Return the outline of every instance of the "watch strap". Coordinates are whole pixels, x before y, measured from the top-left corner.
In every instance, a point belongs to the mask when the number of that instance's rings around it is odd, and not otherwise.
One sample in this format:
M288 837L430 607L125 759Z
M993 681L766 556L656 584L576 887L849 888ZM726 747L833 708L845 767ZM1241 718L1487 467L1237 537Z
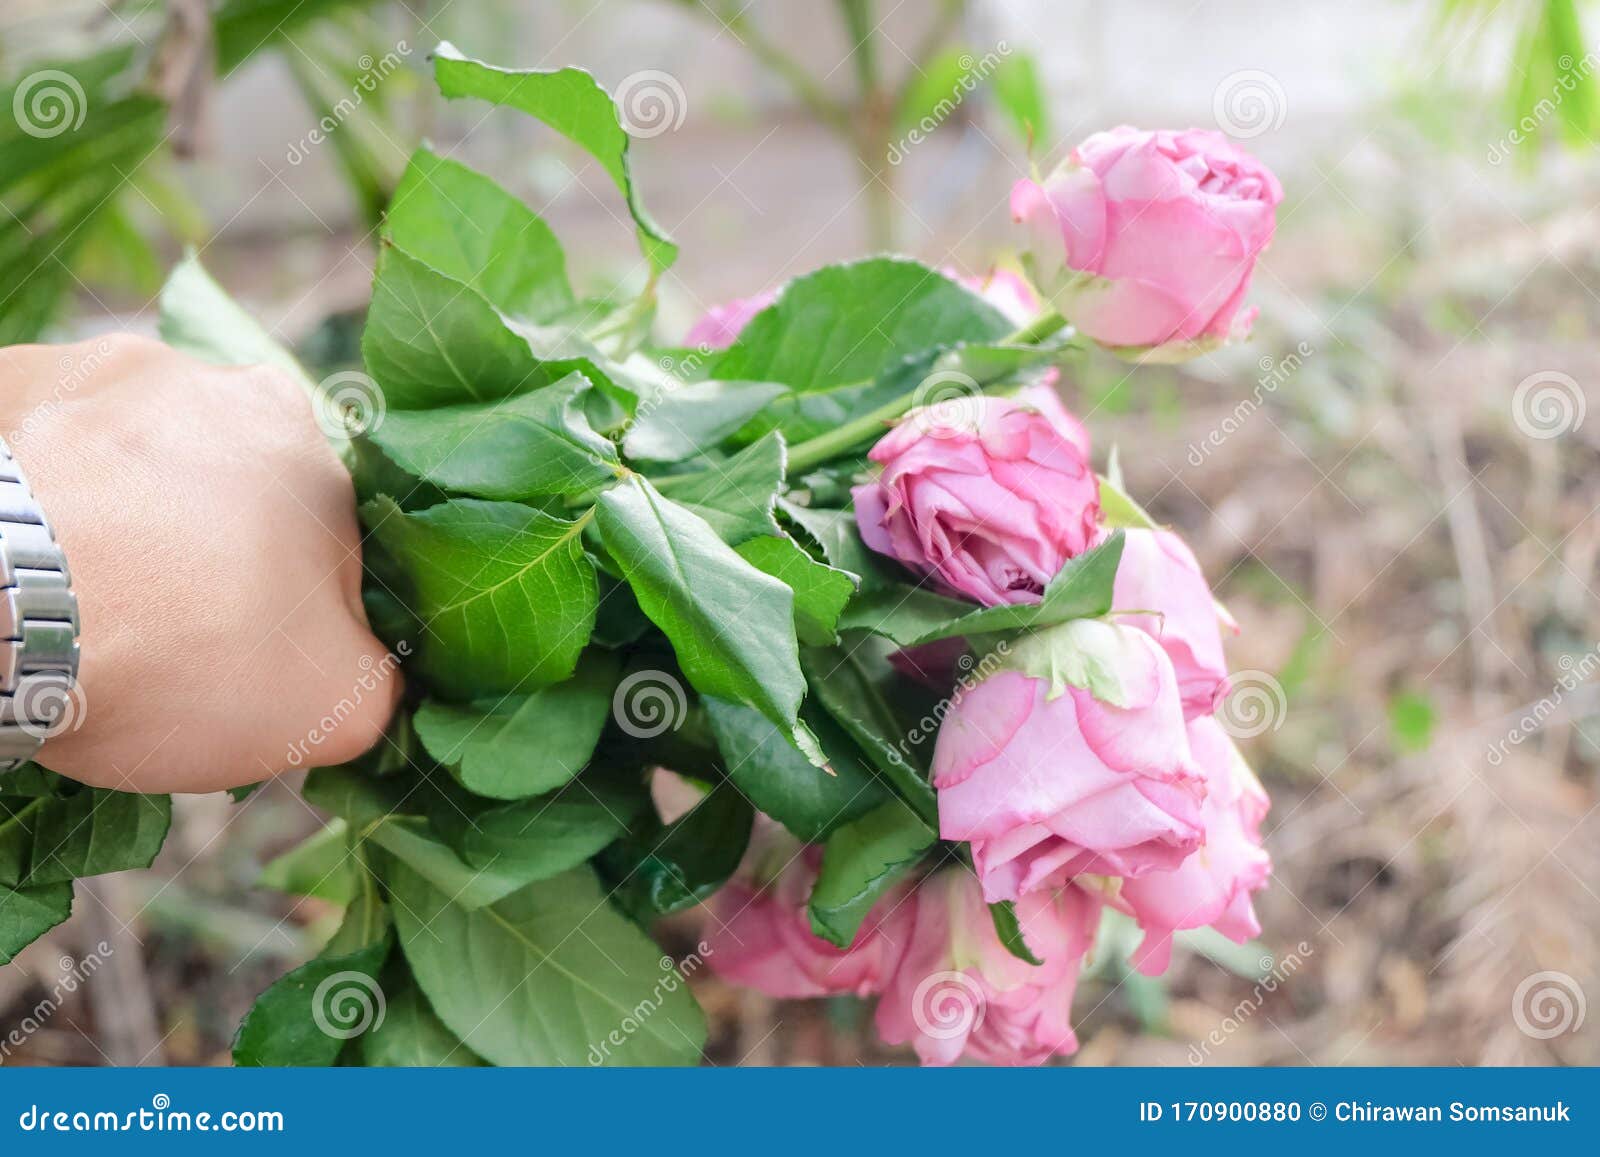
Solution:
M47 737L81 722L82 702L76 681L79 657L79 619L66 559L4 438L0 438L0 772L8 771L32 758Z

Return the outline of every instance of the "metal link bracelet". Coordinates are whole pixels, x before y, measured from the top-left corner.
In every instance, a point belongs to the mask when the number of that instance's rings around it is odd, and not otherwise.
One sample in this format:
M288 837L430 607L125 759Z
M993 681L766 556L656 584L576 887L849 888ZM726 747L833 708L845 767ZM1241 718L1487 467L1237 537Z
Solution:
M0 436L0 775L31 759L49 736L79 721L82 706L77 689L79 620L66 560L5 441Z

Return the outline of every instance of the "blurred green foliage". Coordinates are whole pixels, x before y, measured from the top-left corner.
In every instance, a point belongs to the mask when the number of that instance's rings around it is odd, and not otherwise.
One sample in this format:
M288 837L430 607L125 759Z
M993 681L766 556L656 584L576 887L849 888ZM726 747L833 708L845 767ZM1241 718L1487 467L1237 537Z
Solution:
M1581 0L1524 0L1518 4L1497 0L1438 0L1437 33L1453 57L1455 49L1474 40L1508 38L1511 44L1509 55L1496 50L1494 56L1505 61L1502 75L1501 116L1507 132L1490 154L1491 161L1498 164L1505 154L1531 166L1540 144L1557 139L1570 147L1593 148L1600 133L1600 86L1596 79L1600 59L1585 38Z
M385 52L364 12L379 0L224 0L197 20L194 6L171 1L143 6L137 15L159 21L159 35L146 43L125 26L130 43L113 43L74 59L7 59L11 74L0 81L0 106L15 114L0 121L0 345L35 340L45 332L69 292L110 286L148 293L159 285L163 262L155 248L162 238L197 242L204 225L173 177L173 160L189 147L206 94L256 53L282 49L293 34L311 30L284 55L307 104L319 119L338 113L339 132L327 134L365 219L375 224L399 174L372 139L385 131L385 87L362 85L361 78ZM347 99L360 83L359 101Z

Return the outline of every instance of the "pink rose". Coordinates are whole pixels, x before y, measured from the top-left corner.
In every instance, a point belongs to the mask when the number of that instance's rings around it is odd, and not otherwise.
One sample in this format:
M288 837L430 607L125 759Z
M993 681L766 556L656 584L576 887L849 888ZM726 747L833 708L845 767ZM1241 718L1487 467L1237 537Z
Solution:
M1188 726L1191 748L1206 777L1207 793L1202 812L1205 833L1203 845L1174 871L1152 873L1122 882L1118 905L1135 917L1147 936L1133 957L1136 969L1151 976L1163 972L1169 964L1173 931L1210 925L1239 944L1260 933L1249 895L1265 886L1271 873L1271 860L1261 846L1260 825L1270 805L1267 795L1218 722L1209 716L1192 720Z
M882 990L906 945L910 918L904 887L890 892L870 911L850 949L840 949L812 934L806 907L821 864L822 847L802 845L765 824L757 833L741 873L709 900L712 930L708 935L707 964L724 979L780 999L809 998L839 994L872 995Z
M1082 333L1107 346L1133 348L1160 356L1180 357L1247 332L1252 314L1239 315L1257 258L1272 238L1282 187L1269 170L1216 131L1146 132L1126 126L1088 137L1041 185L1025 178L1012 189L1012 216L1034 229L1041 278L1062 314Z
M1129 877L1175 869L1201 843L1204 780L1191 755L1172 665L1148 634L1098 620L1073 620L1013 643L1001 670L955 700L938 733L932 767L943 839L969 842L986 900L1001 901L1063 886L1080 873Z
M685 346L693 348L724 349L732 344L749 321L778 298L778 290L772 289L748 298L737 299L712 307L691 326L684 339Z
M1171 532L1129 528L1114 585L1113 608L1118 611L1144 611L1152 613L1120 616L1119 622L1146 631L1159 642L1172 661L1187 718L1212 713L1229 686L1219 623L1236 632L1238 627L1217 604L1194 555L1181 538Z
M1039 410L1022 402L978 395L912 412L874 447L868 456L884 468L877 479L852 491L859 530L868 546L933 579L944 591L988 605L1035 602L1065 562L1094 544L1099 513L1099 484L1082 448Z
M1014 956L999 939L976 882L963 867L938 873L922 882L913 896L915 919L910 941L876 1009L875 1023L880 1036L889 1044L911 1043L924 1065L949 1065L962 1056L990 1064L1035 1065L1078 1048L1069 1016L1078 974L1098 925L1101 904L1080 889L1030 895L1016 905L1023 940L1043 965L1035 966Z
M1016 401L1036 410L1050 420L1063 435L1077 447L1087 461L1090 453L1090 441L1087 428L1079 418L1067 410L1055 388L1060 372L1051 366L1037 383L1024 387L1016 393Z

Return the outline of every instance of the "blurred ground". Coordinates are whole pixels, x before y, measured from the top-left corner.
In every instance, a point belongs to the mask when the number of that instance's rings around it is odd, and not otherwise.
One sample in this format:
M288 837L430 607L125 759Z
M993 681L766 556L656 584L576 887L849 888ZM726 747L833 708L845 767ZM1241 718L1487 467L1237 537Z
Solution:
M1070 370L1064 393L1093 429L1099 455L1115 444L1132 493L1189 537L1243 631L1229 653L1264 722L1244 747L1275 799L1266 839L1278 870L1259 904L1263 943L1231 961L1248 972L1267 956L1268 980L1243 976L1197 953L1179 956L1163 990L1126 981L1110 961L1079 990L1080 1064L1368 1064L1600 1063L1600 1025L1550 1005L1552 983L1575 1012L1600 991L1600 402L1600 215L1600 152L1553 155L1535 176L1483 163L1492 129L1436 102L1403 116L1376 90L1358 114L1291 147L1295 117L1250 144L1278 164L1288 192L1277 241L1256 277L1257 340L1175 371L1090 359ZM260 987L314 950L333 913L310 901L293 908L252 886L258 867L317 823L285 783L235 805L225 797L180 800L176 831L155 871L108 880L80 893L77 916L0 973L0 1031L22 1019L58 978L61 960L108 940L119 985L84 985L8 1063L225 1063L230 1031ZM859 252L861 221L849 159L797 116L777 109L737 122L696 119L647 150L642 179L656 213L685 244L662 328L671 333L705 304ZM980 272L1009 238L1004 201L1017 161L994 136L956 125L920 148L900 176L903 247L926 260ZM295 232L255 225L222 230L205 255L218 278L297 340L364 298L369 252L359 229L305 224ZM720 1065L905 1061L875 1044L866 1005L775 1003L699 976L694 987L715 1023L709 1059ZM547 210L578 268L615 272L629 239L601 202L581 191L553 197ZM133 300L86 325L150 322ZM692 913L666 933L684 951L698 938Z

